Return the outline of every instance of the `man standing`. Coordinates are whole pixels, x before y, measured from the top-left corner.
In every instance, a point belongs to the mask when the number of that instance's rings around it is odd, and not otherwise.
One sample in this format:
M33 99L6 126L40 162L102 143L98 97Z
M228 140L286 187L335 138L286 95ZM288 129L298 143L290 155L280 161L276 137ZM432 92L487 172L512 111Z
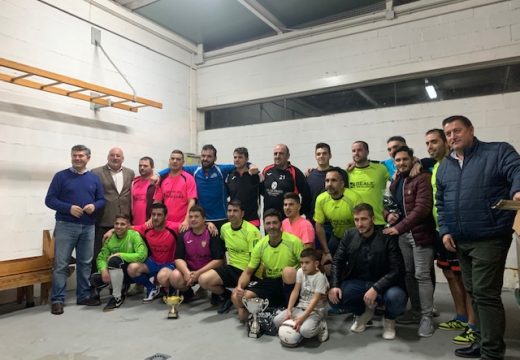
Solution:
M135 231L129 229L130 225L130 219L128 215L116 215L113 234L104 244L96 260L97 268L98 272L92 274L90 279L93 291L100 304L99 297L99 291L111 283L112 289L112 297L102 311L109 311L118 308L123 304L126 295L125 290L131 284L131 279L128 274L127 268L130 263L137 262L144 262L147 256L148 252L146 245L140 235Z
M262 184L261 191L264 198L264 209L275 209L283 215L283 197L286 192L293 192L301 196L302 213L309 217L311 206L311 197L309 188L304 174L296 167L292 165L289 161L290 154L287 145L283 144L277 144L273 151L274 163L264 168L263 172L264 180Z
M310 215L309 220L313 218L316 199L318 195L325 191L325 179L326 171L332 167L330 164L330 160L332 156L330 147L327 143L316 143L315 150L315 157L317 164L317 168L311 169L306 178L310 191L312 199L311 202L311 211Z
M184 153L180 150L173 150L169 159L170 172L166 175L162 176L159 184L156 189L154 196L154 201L164 203L168 209L168 221L182 224L181 225L180 231L184 231L188 229L189 209L194 206L197 198L197 189L193 176L187 172L183 170L184 160Z
M261 237L260 232L258 228L244 219L244 211L239 200L231 200L228 205L228 211L227 213L229 222L225 223L221 228L220 234L221 238L224 242L228 257L227 263L217 268L203 273L199 278L199 283L202 288L208 290L212 293L223 297L224 301L218 311L218 313L227 313L232 305L231 298L231 291L227 289L236 287L240 276L249 263L252 250Z
M102 239L105 233L112 228L114 219L117 214L122 214L131 215L131 190L132 182L135 176L134 171L128 168L122 166L124 159L123 149L116 147L109 150L107 158L107 164L103 166L95 168L91 171L95 174L98 175L103 186L106 204L102 211L97 212L96 226L94 248L94 257L96 258L102 246ZM97 270L94 261L92 267L93 274Z
M436 261L437 265L442 271L448 282L450 291L454 302L456 316L451 320L439 324L438 328L444 330L462 331L462 333L453 339L454 343L462 345L470 344L474 341L475 337L473 333L476 330L474 314L471 303L471 298L467 294L463 282L459 262L455 252L447 251L437 233L435 246L436 252ZM436 225L438 224L437 219L437 211L435 198L437 190L436 183L436 175L439 165L449 153L449 148L446 137L442 129L431 129L425 133L425 140L428 153L436 162L432 170L432 176L431 180L432 184L434 206L432 211Z
M404 259L406 287L413 310L405 316L403 320L409 323L419 323L418 336L423 337L431 337L436 329L432 318L433 304L433 285L431 277L431 270L433 266L435 234L435 226L432 214L433 199L431 183L431 175L423 171L414 177L410 176L414 161L413 150L405 146L397 149L394 153L394 159L398 173L390 187L390 191L399 208L401 216L393 212L387 215L387 220L391 227L382 231L386 235L399 235L399 246Z
M257 297L269 299L270 306L283 306L286 302L285 293L292 291L287 287L284 291L284 284L291 285L295 283L296 277L296 268L299 264L300 254L304 247L301 241L295 236L281 231L282 216L276 209L269 209L264 214L264 227L267 235L259 241L253 249L249 263L241 275L232 295L232 302L238 309L239 321L246 321L249 314L242 302L243 297L250 298ZM262 270L262 280L252 281L252 277L257 271L260 266Z
M402 281L404 273L404 263L396 239L390 236L383 234L381 226L375 226L374 222L375 218L372 207L368 204L363 203L356 206L353 210L356 229L349 229L342 238L333 260L329 296L330 303L339 305L354 313L355 320L350 329L354 332L363 332L374 314L375 306L380 305L385 305L385 312L383 338L388 340L395 339L395 319L404 312L406 308L407 298Z
M244 214L244 219L254 225L260 228L260 221L258 212L259 208L260 186L260 179L258 173L252 174L249 173L250 167L248 163L249 159L248 149L244 147L239 147L234 150L233 155L235 169L226 176L226 183L230 201L236 200L240 201ZM228 209L228 216L229 214L229 207Z
M343 236L346 230L354 227L353 211L354 207L362 202L361 197L353 190L345 188L345 182L342 169L335 167L328 170L326 174L325 185L326 191L318 196L316 202L314 218L316 225L316 234L323 251L322 264L330 262L337 248L339 241ZM332 226L332 233L330 238L327 242L324 227L325 222L330 222Z
M382 161L381 162L387 169L391 178L393 178L396 171L396 166L394 162L394 154L397 149L404 146L407 146L406 141L403 136L391 136L387 141L387 151L390 158Z
M89 278L93 256L95 214L105 205L103 187L98 176L88 171L86 167L91 155L90 149L83 145L74 145L71 150L71 158L72 166L55 174L49 187L45 202L46 206L56 211L56 224L54 232L55 242L55 254L53 272L51 303L51 313L57 315L63 314L69 263L74 248L76 252L77 279L76 300L78 305L96 305L90 298L90 289Z
M131 204L132 214L132 225L140 225L145 223L151 217L151 206L153 203L153 194L154 196L156 186L151 180L154 170L154 162L152 158L148 157L142 157L139 161L139 171L140 175L133 180L131 190L132 200Z
M368 160L369 151L369 147L367 143L363 141L357 141L352 144L352 158L355 165L352 169L348 171L349 187L357 192L364 202L370 204L375 212L375 225L384 225L385 221L383 215L383 198L387 183L390 179L389 173L386 167L381 164L372 162Z
M520 156L510 144L503 142L488 143L479 141L474 135L474 129L470 120L465 116L455 115L444 119L442 124L451 152L440 165L437 174L437 193L436 197L438 214L439 232L444 245L450 251L456 251L460 264L465 287L472 299L477 322L476 342L469 347L455 350L455 355L463 357L479 357L491 359L503 359L505 354L505 345L503 337L505 329L505 315L501 297L504 268L507 254L512 241L512 228L515 212L492 209L491 206L501 199L509 199L520 200Z

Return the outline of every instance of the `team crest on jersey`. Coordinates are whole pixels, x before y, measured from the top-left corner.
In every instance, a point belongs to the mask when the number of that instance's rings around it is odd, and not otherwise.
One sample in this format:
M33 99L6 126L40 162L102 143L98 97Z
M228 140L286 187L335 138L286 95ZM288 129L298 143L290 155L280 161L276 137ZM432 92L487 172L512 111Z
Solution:
M210 176L210 178L217 178L218 176L218 174L216 173L212 173Z
M275 180L273 183L272 181L271 188L273 190L277 189L277 183Z
M207 242L208 241L204 240L202 242L201 240L201 245L202 247L206 247Z

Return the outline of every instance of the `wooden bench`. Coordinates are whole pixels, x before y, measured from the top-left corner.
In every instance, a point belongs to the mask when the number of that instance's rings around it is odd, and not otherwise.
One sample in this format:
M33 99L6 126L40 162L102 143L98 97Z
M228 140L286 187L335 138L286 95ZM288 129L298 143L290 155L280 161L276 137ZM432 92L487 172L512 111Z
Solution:
M54 257L54 240L51 235L49 230L43 230L43 254L40 256L4 261L0 261L0 291L3 290L18 288L17 300L20 304L25 296L26 300L26 306L30 306L34 305L33 294L33 284L41 284L41 303L47 303L52 280L52 272ZM69 267L69 277L72 273L75 267Z

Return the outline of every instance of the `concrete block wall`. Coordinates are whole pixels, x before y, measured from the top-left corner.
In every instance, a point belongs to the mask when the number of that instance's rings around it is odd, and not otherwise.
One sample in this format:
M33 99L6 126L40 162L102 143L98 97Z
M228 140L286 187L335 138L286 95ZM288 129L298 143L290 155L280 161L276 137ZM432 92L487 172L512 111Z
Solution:
M91 44L91 26L101 28L101 44L140 96L162 102L164 109L144 108L135 113L113 108L104 108L97 112L90 110L89 103L2 82L0 86L0 224L2 230L0 260L28 257L41 254L42 230L54 228L54 212L44 206L44 200L50 180L55 172L70 166L70 148L75 144L85 144L93 150L89 168L104 165L109 149L114 146L121 146L125 152L125 165L137 171L138 158L146 155L152 156L160 168L166 166L169 153L173 148L192 149L195 142L194 121L195 71L191 61L196 48L187 42L134 15L107 0L84 1L52 0L45 3L31 0L0 0L0 56L18 62L128 93L132 91L98 48Z

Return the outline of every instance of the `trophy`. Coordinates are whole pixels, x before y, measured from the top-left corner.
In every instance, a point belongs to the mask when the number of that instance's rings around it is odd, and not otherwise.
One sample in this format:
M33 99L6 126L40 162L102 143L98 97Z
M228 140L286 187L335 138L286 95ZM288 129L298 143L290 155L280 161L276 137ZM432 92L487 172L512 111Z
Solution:
M254 338L259 338L261 335L261 329L257 317L258 313L262 312L268 307L269 303L269 299L262 299L258 297L248 299L244 297L242 300L243 304L252 316L252 317L248 322L248 336Z
M385 194L383 198L383 203L384 209L390 213L394 213L401 217L401 212L398 205L390 194ZM386 224L385 227L391 227L392 225L390 224Z
M178 317L178 311L176 308L176 306L182 303L184 299L183 295L178 295L179 294L177 291L177 295L168 296L163 296L163 300L167 305L171 306L171 309L169 310L167 318L170 319L177 319Z

